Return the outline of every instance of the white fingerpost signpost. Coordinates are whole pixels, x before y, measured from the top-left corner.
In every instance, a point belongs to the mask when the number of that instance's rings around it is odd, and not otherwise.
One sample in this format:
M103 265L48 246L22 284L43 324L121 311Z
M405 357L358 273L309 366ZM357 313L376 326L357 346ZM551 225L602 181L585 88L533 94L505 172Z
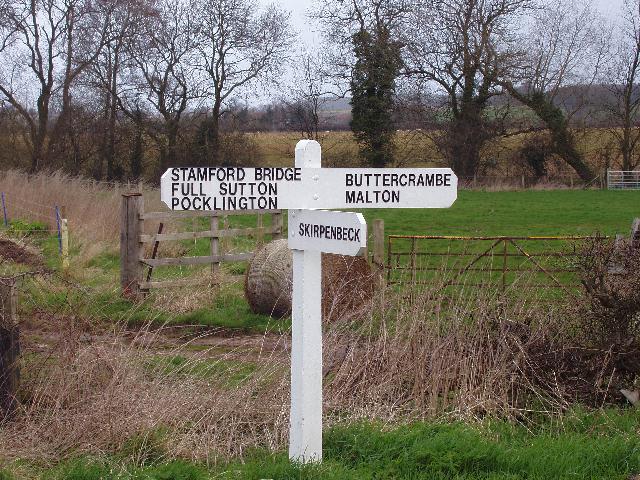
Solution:
M457 199L457 178L450 168L356 168L321 168L321 148L317 141L301 139L295 147L295 167L274 167L254 168L228 167L170 168L161 178L161 199L171 210L259 210L288 209L288 243L293 255L291 390L289 458L297 462L316 462L322 460L322 339L321 316L321 252L355 256L365 254L367 235L366 223L361 213L328 211L319 209L355 208L448 208Z
M291 396L290 419L289 459L300 462L321 461L322 457L322 339L321 316L321 251L317 249L292 249L293 263L291 365ZM295 168L321 168L321 151L319 143L303 139L295 147ZM297 210L289 210L288 215L289 227L301 213ZM295 230L288 228L288 239L296 241Z

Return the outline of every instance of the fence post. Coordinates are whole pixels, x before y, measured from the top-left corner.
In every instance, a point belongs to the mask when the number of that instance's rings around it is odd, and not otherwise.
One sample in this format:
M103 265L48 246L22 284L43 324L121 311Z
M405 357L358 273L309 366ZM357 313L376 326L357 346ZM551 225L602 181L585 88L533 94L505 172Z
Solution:
M272 239L274 240L283 238L283 215L282 211L272 213L272 232L273 230Z
M19 330L17 319L17 301L15 285L13 281L0 284L0 420L11 416L17 407L17 393L20 375L18 361L20 353Z
M225 235L221 237L220 246L220 253L223 254L230 250L231 237ZM222 230L225 231L229 229L229 220L228 215L224 215L222 219Z
M415 285L417 279L417 275L416 254L416 238L414 237L412 238L411 249L411 254L410 258L411 264L411 282Z
M502 276L502 292L504 293L506 290L506 281L507 261L507 239L503 240L503 255Z
M120 250L121 264L121 286L123 295L134 300L139 298L140 294L140 288L139 283L142 279L142 265L140 261L142 254L142 244L140 241L140 236L143 232L143 220L141 216L144 211L144 197L139 193L128 193L122 195L121 212Z
M256 225L258 229L257 238L257 244L258 246L263 244L264 242L264 227L263 214L258 212L257 217L257 223Z
M69 267L69 241L68 222L67 218L63 217L61 223L62 247L62 266L63 270L67 270Z
M372 232L373 236L373 256L372 261L374 268L378 271L381 285L384 288L385 280L384 241L384 219L373 219L373 228Z
M64 243L63 222L66 218L66 210L65 206L61 206L55 205L56 223L57 231L59 247L59 252L63 258L63 264L65 255L64 248ZM68 254L68 242L67 244L67 256Z
M210 240L210 255L213 257L218 257L220 253L220 248L219 226L219 218L216 213L216 215L212 216L210 222L210 230L214 232ZM220 262L219 258L214 258L212 262L212 266L211 271L214 282L217 274L219 268Z
M524 173L521 177L521 183L522 189L526 189L526 181Z
M7 213L6 204L5 194L3 191L1 195L2 200L2 204L4 220L4 226L7 227L8 225L8 217Z

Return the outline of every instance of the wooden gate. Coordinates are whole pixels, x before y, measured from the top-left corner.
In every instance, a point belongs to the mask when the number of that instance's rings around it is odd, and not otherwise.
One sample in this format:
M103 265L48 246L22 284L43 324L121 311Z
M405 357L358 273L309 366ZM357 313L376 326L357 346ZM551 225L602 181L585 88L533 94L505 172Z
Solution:
M121 286L124 295L130 298L137 298L149 288L187 286L204 282L188 278L175 280L151 281L151 274L155 267L174 265L211 265L212 279L221 263L227 262L248 261L253 257L254 251L238 253L225 253L220 250L220 243L222 239L253 235L257 237L260 244L266 234L274 239L281 238L283 233L283 214L281 210L206 211L181 211L145 212L143 195L139 193L130 193L122 196L121 225ZM197 239L210 238L210 248L209 255L188 257L156 258L159 242ZM193 218L210 218L208 230L199 230L169 233L163 233L164 221ZM257 226L249 228L221 228L220 219L234 215L257 215ZM157 233L146 233L145 221L160 221ZM145 245L153 245L151 257L144 257ZM272 215L271 226L263 226L264 215ZM143 278L145 267L147 267L147 276Z

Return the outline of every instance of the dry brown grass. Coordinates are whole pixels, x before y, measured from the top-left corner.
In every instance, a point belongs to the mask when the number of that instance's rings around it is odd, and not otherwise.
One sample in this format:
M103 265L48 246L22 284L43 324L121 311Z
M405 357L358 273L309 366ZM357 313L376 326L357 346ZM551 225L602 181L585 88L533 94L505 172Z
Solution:
M17 218L46 223L52 230L56 227L55 206L64 206L73 238L97 253L107 244L116 246L119 236L121 194L142 189L148 209L164 209L159 199L159 191L143 185L101 183L82 178L70 176L61 172L41 173L34 175L28 175L18 170L8 170L0 174L0 191L5 193L8 215L11 220Z
M0 432L0 458L26 458L55 461L81 452L98 454L110 451L125 451L132 456L145 455L144 451L150 449L164 457L198 458L214 461L219 457L240 456L246 448L259 444L274 449L282 446L287 423L284 377L280 375L281 364L267 352L252 360L258 365L256 374L240 385L230 388L214 375L190 375L211 353L206 350L192 352L187 341L177 348L159 353L154 344L163 331L140 330L131 338L123 329L82 341L79 335L65 335L65 340L56 344L53 350L41 353L33 368L23 389L27 399L15 420L4 425ZM181 374L149 367L150 358L159 354L166 355L183 354L189 359L180 369ZM221 363L233 353L227 353L217 358ZM158 436L158 432L170 432L167 436ZM215 361L210 364L215 373Z
M565 407L564 392L557 389L530 369L532 358L542 345L551 345L550 335L556 320L553 312L527 306L521 301L509 302L490 291L459 292L452 298L434 289L415 292L411 303L403 295L388 299L382 307L374 308L366 323L356 330L352 326L330 332L326 341L327 346L341 352L344 359L327 389L336 409L348 404L350 410L367 417L371 415L397 419L438 417L443 415L455 418L480 418L484 416L517 417L533 404L550 412L559 412Z
M286 447L289 403L289 335L268 335L231 349L193 348L194 343L209 345L201 339L177 338L174 329L143 329L132 332L122 328L96 330L96 323L85 319L56 318L50 315L47 347L38 340L25 341L25 353L29 359L23 370L22 407L15 419L0 428L0 457L54 460L84 452L97 453L124 451L135 461L148 449L161 452L163 458L181 457L214 462L221 458L242 455L247 448L260 447L277 450ZM514 418L533 407L557 413L567 406L567 392L550 381L549 375L534 368L537 352L553 344L554 313L509 304L487 291L473 296L466 292L454 300L432 289L414 292L413 301L389 291L357 315L324 326L325 406L326 425L362 419L399 423L418 418L478 418L488 415ZM215 362L235 361L250 361L256 368L247 380L230 386L225 375L202 375L202 362L207 361L215 373ZM149 357L181 355L188 359L180 375L149 369ZM35 338L23 329L27 339Z

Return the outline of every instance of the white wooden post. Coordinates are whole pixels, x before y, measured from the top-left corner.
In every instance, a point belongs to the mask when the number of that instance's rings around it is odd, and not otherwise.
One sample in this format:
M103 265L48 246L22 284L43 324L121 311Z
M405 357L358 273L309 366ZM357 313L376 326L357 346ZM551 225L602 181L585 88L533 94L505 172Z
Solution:
M69 266L69 242L68 221L66 218L62 218L61 222L62 252L62 267L64 271L68 270Z
M292 336L291 361L291 399L289 457L292 461L305 463L310 462L318 462L322 460L322 337L321 314L321 253L316 251L293 250ZM318 142L311 140L302 140L297 143L295 151L295 166L301 168L321 168L321 149ZM290 211L290 215L296 212Z

